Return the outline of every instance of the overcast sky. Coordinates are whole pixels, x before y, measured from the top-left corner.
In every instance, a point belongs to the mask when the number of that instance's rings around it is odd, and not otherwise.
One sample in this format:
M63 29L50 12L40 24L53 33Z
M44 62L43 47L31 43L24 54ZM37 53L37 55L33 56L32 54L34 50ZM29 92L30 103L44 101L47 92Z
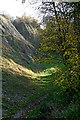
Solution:
M36 10L36 6L37 7L41 5L41 2L39 2L36 4L29 4L33 2L30 2L34 0L26 0L26 3L24 4L21 3L22 0L16 0L18 1L14 0L0 0L0 13L3 13L15 18L17 16L22 17L20 16L24 15L25 12L26 16L29 16L34 17L34 18L39 20L40 22L41 17L39 13L39 10Z

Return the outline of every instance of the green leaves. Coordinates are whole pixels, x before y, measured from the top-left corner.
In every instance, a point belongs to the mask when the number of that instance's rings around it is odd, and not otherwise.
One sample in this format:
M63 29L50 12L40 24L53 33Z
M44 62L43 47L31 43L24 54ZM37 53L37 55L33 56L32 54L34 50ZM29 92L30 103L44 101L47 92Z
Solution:
M80 35L79 37L78 32L75 32L75 29L73 23L72 24L69 20L67 23L65 19L61 19L57 21L60 23L55 22L57 23L54 25L52 24L54 23L48 23L46 24L47 26L45 30L43 30L42 34L41 32L42 36L42 42L40 47L39 50L41 53L41 57L39 57L38 61L44 63L48 64L52 64L53 63L53 59L54 53L55 52L62 56L64 65L65 65L65 71L61 71L59 76L57 75L59 74L56 74L58 77L55 81L55 83L56 83L62 86L63 90L65 87L65 89L70 88L68 89L73 89L78 92L79 92L78 87L77 87L79 83L78 80L79 82L79 72L78 74L79 68L79 52L78 54L79 39ZM52 27L54 26L54 28Z

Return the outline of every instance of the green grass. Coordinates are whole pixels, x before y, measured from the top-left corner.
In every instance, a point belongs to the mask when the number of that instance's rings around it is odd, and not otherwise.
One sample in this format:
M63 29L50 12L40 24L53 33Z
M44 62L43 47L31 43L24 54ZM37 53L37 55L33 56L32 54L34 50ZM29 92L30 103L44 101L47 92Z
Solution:
M5 96L3 96L3 109L8 111L7 112L5 118L10 117L15 113L17 112L28 104L40 97L43 96L48 93L48 89L49 83L50 80L47 80L48 75L51 76L52 72L54 73L56 68L53 69L49 67L46 71L45 69L42 73L35 73L28 69L23 67L24 66L19 65L12 60L13 59L8 59L3 57L2 59L3 63L3 73L2 71L3 79L3 92ZM22 69L25 73L23 75L21 72ZM27 74L30 74L31 76L32 77L28 77ZM16 73L17 71L18 73L18 74ZM44 75L44 79L43 77ZM32 67L33 69L33 66ZM13 72L14 71L16 72Z
M23 76L17 75L5 70L4 68L2 73L3 77L3 92L5 96L3 96L3 109L6 110L7 110L7 115L4 117L6 118L10 117L15 113L17 112L28 104L32 102L32 101L45 95L47 91L46 92L47 88L46 87L38 83L38 85L35 85L37 84L32 81L34 81L38 82L38 80L36 79L33 80L33 79Z
M4 50L5 55L4 53L3 57L3 65L4 63L3 70L3 92L6 96L3 97L3 109L6 110L6 114L5 118L9 118L10 117L15 113L17 112L30 103L40 97L43 96L48 93L49 95L41 104L39 107L34 110L27 116L25 117L34 119L36 118L41 119L39 120L50 118L61 118L70 119L74 119L78 120L80 115L80 108L79 103L80 99L78 95L70 96L68 92L64 92L66 91L60 86L54 84L54 81L56 81L60 75L57 74L60 69L64 70L65 72L65 68L62 62L61 56L57 56L57 55L54 56L55 58L52 65L41 65L41 67L37 65L33 64L26 65L26 61L22 59L20 54L18 54L18 51L14 52L15 53L10 52L9 51L7 56L7 54ZM35 73L32 71L41 71L43 68L43 71L39 73ZM4 56L6 55L7 57L6 59ZM29 60L27 57L26 59L29 61ZM30 77L27 75L28 73L30 76ZM12 71L14 70L15 72ZM23 74L22 72L23 70ZM17 73L18 71L18 75Z
M27 114L26 118L35 118L33 119L37 118L41 120L41 119L45 120L43 119L50 119L50 118L54 119L56 118L61 119L66 118L64 119L69 119L73 120L71 119L79 120L80 114L80 107L79 103L80 99L78 95L75 94L75 95L71 97L68 92L67 94L65 91L64 92L62 88L51 83L50 83L47 85L48 89L48 93L49 95L37 109L33 111L28 115Z

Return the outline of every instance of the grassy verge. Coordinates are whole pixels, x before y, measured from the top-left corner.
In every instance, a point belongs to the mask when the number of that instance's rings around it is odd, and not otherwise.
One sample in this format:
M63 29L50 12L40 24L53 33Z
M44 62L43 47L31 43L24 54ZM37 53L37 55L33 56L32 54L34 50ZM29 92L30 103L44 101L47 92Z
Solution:
M38 108L30 113L26 118L33 118L33 119L37 118L41 120L53 118L52 119L58 118L56 119L64 119L62 118L68 119L72 119L79 120L80 116L80 107L79 103L80 99L78 95L75 94L74 96L71 96L58 86L52 85L53 84L48 84L48 93L49 95Z
M3 103L3 109L5 112L5 118L11 117L13 114L17 112L21 109L26 106L30 103L38 98L40 98L40 97L45 95L47 91L46 92L47 88L39 83L38 82L38 80L36 79L33 80L33 79L23 76L22 76L18 74L14 74L10 72L5 70L4 68L2 72L3 78L3 101L2 99ZM37 82L38 84L36 85Z
M43 96L48 93L49 96L45 99L37 109L32 111L29 115L26 116L26 118L30 118L34 119L37 118L40 120L44 119L57 118L74 119L79 120L80 112L80 107L79 103L80 99L78 95L76 94L72 95L72 96L67 92L62 87L57 84L55 86L55 81L57 80L58 76L57 77L55 73L59 70L57 69L64 68L63 70L65 70L64 65L61 63L60 63L58 59L56 60L55 60L54 64L50 66L43 66L45 70L44 70L40 73L34 73L30 71L30 73L32 77L25 76L25 73L29 72L29 70L27 71L23 74L18 74L11 72L10 73L7 69L3 69L3 106L3 110L5 110L5 118L9 118L10 117L15 113L22 109L22 108L26 106L33 101L42 96ZM23 67L19 66L18 65L19 69ZM16 63L15 65L15 70L16 68ZM33 78L34 74L35 76L33 80ZM12 68L14 68L14 63L13 66ZM28 69L24 69L24 71L26 70ZM12 67L12 64L11 65Z
M26 118L31 118L33 119L38 118L39 120L50 119L50 118L55 119L55 118L60 119L70 119L79 120L80 116L80 107L79 100L80 102L80 97L79 95L75 93L76 94L71 93L71 94L60 86L61 85L56 84L55 86L55 80L56 80L58 76L57 77L55 73L52 73L52 75L46 76L41 76L41 81L46 81L47 84L46 85L48 89L47 88L47 92L49 95L37 109L32 111L29 115L26 116ZM48 68L46 71L49 73ZM47 82L48 80L48 84Z

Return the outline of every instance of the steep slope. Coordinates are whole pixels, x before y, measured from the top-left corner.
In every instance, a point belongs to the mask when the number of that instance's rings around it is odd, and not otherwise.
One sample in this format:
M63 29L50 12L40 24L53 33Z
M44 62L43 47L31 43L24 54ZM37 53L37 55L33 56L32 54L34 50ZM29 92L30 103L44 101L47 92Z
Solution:
M3 104L2 109L3 107L2 114L3 118L7 118L12 116L13 114L17 112L27 104L32 100L37 98L43 95L44 95L43 91L40 92L40 88L41 89L39 86L36 90L36 85L33 84L34 81L33 78L37 79L36 78L36 73L35 73L30 69L34 69L33 70L37 67L33 62L33 57L35 54L35 50L34 46L23 37L18 31L7 16L1 15L0 16L0 35L2 39L2 56L1 55L0 57L2 57L2 84L2 98Z
M27 19L24 15L22 18L17 17L16 21L15 19L13 23L14 25L17 29L24 37L24 38L30 42L31 44L32 42L32 46L33 44L36 48L40 41L40 33L39 35L40 30L40 26L37 21L38 20L33 19L29 17Z
M6 16L0 15L0 23L1 21L0 29L1 33L0 33L2 36L2 46L3 58L5 59L9 59L7 60L11 59L18 64L23 65L25 67L29 67L30 64L33 64L33 55L35 54L35 50L33 46L34 45L30 45L32 44L26 40L25 39L17 30L11 22Z
M56 71L56 69L46 70L41 73L34 73L33 70L36 70L44 68L44 66L41 66L43 67L34 64L33 61L33 57L35 54L35 47L21 35L12 23L7 17L7 16L0 15L0 35L2 38L2 77L3 75L2 82L2 102L3 100L2 107L2 114L3 118L7 118L10 119L10 117L15 116L15 114L22 110L25 107L29 105L31 105L31 103L33 103L32 105L33 109L35 105L38 104L38 105L40 104L40 100L47 94L49 80L45 79L52 73ZM35 102L36 99L41 97L42 98L37 100L39 100L39 103ZM32 108L29 109L33 110Z

